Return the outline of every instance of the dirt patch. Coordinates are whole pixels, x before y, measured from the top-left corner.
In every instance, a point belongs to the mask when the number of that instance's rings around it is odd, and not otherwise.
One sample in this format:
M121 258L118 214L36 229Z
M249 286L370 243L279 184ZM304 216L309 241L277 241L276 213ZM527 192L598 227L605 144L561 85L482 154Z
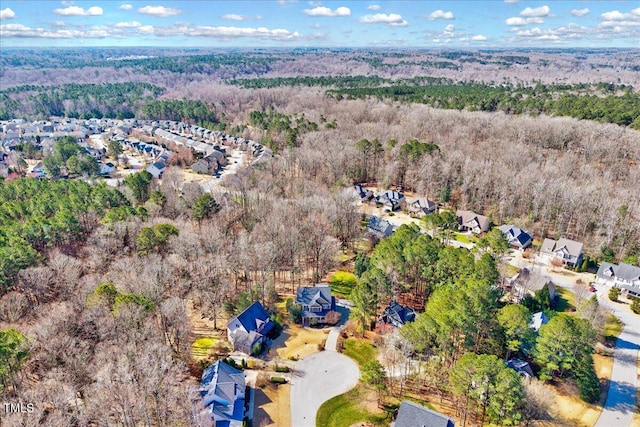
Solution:
M228 347L226 339L225 331L214 328L214 322L212 318L202 314L200 310L195 309L191 301L187 301L187 318L190 332L189 336L192 352L192 359L197 360L204 360L209 358L211 351ZM222 325L226 325L227 319L221 319L219 315L217 322L218 329Z
M328 330L324 330L304 328L298 325L292 325L283 332L283 333L273 344L272 348L274 348L279 358L286 359L301 359L309 355L319 351L318 345L324 343L328 334Z
M256 388L253 425L262 427L271 426L286 426L291 425L290 396L290 384L276 385L272 384L265 380L266 384L261 388Z

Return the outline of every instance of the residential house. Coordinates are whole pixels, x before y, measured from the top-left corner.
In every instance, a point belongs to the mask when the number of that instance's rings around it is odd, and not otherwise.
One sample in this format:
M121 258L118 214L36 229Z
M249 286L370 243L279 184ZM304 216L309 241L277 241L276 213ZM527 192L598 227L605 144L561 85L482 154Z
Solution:
M387 323L392 325L396 327L400 327L409 322L414 321L416 316L416 312L409 307L404 306L395 301L390 301L379 318L379 322L383 323Z
M391 423L391 427L455 427L455 421L447 416L412 402L404 400L401 404L398 411L395 422Z
M205 369L203 373L200 389L200 394L207 414L213 422L215 427L243 427L243 423L245 412L245 396L246 388L245 377L243 372L221 361L217 361L212 365Z
M391 224L386 220L382 219L377 216L371 216L367 223L367 231L371 234L375 236L380 239L386 237L390 236L393 232L393 228Z
M202 174L214 174L218 167L218 163L214 157L207 156L199 160L190 166L194 172Z
M242 352L249 355L256 352L256 345L264 346L267 342L267 336L273 329L275 325L271 319L269 314L260 303L256 301L250 306L239 314L231 318L227 325L227 335L229 342L233 345L234 350Z
M419 197L417 198L413 198L408 200L406 205L406 209L410 215L419 217L435 213L437 208L437 203L426 198Z
M146 171L150 173L154 178L159 179L161 178L163 174L166 169L166 164L163 162L158 161L160 162L155 162L147 167Z
M100 163L100 174L105 175L107 175L113 173L116 169L114 164L110 162L106 163Z
M640 267L622 263L618 265L606 262L603 262L600 266L596 275L596 284L613 286L622 290L626 290L629 294L640 297Z
M532 236L527 232L514 225L500 225L499 229L505 236L508 241L510 246L517 249L523 250L530 246L532 242Z
M534 376L533 372L529 363L518 358L514 358L507 361L506 366L514 370L524 378L533 378Z
M485 216L477 214L472 211L463 210L459 210L455 213L458 218L459 230L462 231L470 231L476 234L480 234L488 231L490 227L490 220Z
M372 191L365 188L360 184L356 184L354 187L355 190L357 195L360 199L362 203L366 203L372 200L374 196L373 192Z
M542 312L538 312L533 314L531 318L531 321L528 326L536 332L538 332L541 326L546 324L549 322L549 318Z
M385 207L393 211L404 208L406 204L405 196L401 193L396 191L389 190L379 193L375 196L375 204L381 204Z
M331 290L328 284L324 283L320 283L312 287L299 287L297 290L295 303L300 306L302 311L301 315L302 325L307 326L319 324L336 324L340 319L340 313L336 311L336 304L335 297L331 295Z
M566 266L574 267L578 266L582 263L583 251L583 243L563 238L556 240L546 238L543 242L541 249L541 256L548 259L549 261L556 260L561 261Z

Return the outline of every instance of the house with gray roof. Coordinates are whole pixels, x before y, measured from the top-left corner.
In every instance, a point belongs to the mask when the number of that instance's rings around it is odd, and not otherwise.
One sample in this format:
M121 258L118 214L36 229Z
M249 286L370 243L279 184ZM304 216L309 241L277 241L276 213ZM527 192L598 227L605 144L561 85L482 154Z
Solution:
M455 427L455 421L449 417L445 415L412 402L404 400L401 404L398 411L395 422L391 423L391 427Z
M150 173L154 178L159 179L161 178L163 174L166 169L166 164L163 162L159 161L153 163L146 168L146 171Z
M497 228L502 232L509 243L511 247L521 250L523 250L530 246L532 242L532 238L531 234L514 225L502 225Z
M419 217L435 213L437 208L437 203L426 198L420 197L408 199L406 206L406 210L410 213L408 214Z
M486 232L490 229L490 220L485 216L474 213L476 212L465 210L458 210L456 214L458 221L459 226L458 227L460 231L470 231L475 234L480 234Z
M568 239L562 238L556 241L556 240L546 238L543 242L540 253L542 257L548 259L549 261L556 260L561 261L566 266L574 267L578 266L582 263L583 251L583 243Z
M507 361L506 366L514 370L521 376L525 378L533 378L534 374L529 363L523 360L516 358L514 358Z
M301 318L303 326L308 326L320 324L336 324L340 319L340 315L336 310L336 304L335 297L331 295L331 290L328 284L324 283L320 283L312 287L298 287L296 294L296 298L295 303L302 308Z
M375 203L380 204L385 207L393 211L403 208L406 204L406 202L404 194L396 191L390 190L386 190L386 191L379 193L375 196Z
M371 190L367 189L360 184L355 184L354 187L355 191L357 195L360 199L362 203L366 203L372 200L374 196L373 192Z
M215 427L243 427L243 421L245 413L245 398L246 388L245 377L243 372L221 361L218 361L204 370L199 391L208 417L212 420Z
M379 239L390 236L393 232L393 227L388 221L381 218L377 216L373 215L369 219L367 223L367 229L368 233L373 235Z
M596 284L614 286L635 296L640 296L640 267L622 263L618 265L606 262L603 262L600 266L596 275Z
M255 353L258 345L262 348L268 342L268 336L274 329L275 324L270 318L269 314L260 303L257 301L236 316L232 317L227 324L227 336L229 341L233 346L235 350L250 355Z
M396 327L400 327L409 322L413 322L416 317L416 312L412 308L402 305L395 301L390 301L389 303L379 318L379 323L385 323L390 324Z

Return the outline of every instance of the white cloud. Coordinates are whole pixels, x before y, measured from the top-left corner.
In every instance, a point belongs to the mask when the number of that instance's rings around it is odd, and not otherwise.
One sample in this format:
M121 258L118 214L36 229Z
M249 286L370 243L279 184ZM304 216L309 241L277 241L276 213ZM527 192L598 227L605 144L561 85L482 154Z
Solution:
M152 34L154 33L154 27L149 25L145 25L147 26L142 26L136 29L139 34L145 35Z
M455 27L453 24L450 24L445 27L444 31L450 33L454 31Z
M136 28L141 27L141 23L136 21L131 21L133 22L120 22L115 24L115 27L118 28Z
M134 7L130 4L123 4L119 6L119 9L126 10L132 10L133 8Z
M560 39L560 38L556 31L550 29L546 30L542 30L537 27L533 27L535 28L519 31L517 35L522 38L526 38L538 40L543 40L556 41Z
M486 41L487 39L487 37L483 35L475 35L470 39L473 41Z
M606 21L623 20L625 19L626 14L619 12L621 11L613 10L615 11L606 12L601 14L602 19Z
M518 17L510 17L505 20L506 25L513 26L523 26L527 24L526 20L524 18Z
M381 9L381 6L376 4L372 4L367 7L367 10L376 11L377 11Z
M544 17L549 16L550 10L551 9L547 6L546 5L536 8L532 8L528 7L523 10L520 12L520 16L529 17Z
M518 17L510 17L505 20L506 25L513 26L522 26L532 24L540 24L544 23L544 19L540 17L530 17L526 18Z
M138 9L138 13L159 17L168 17L177 15L181 13L181 10L174 8L167 8L163 6L146 6Z
M312 9L305 9L304 12L306 15L318 17L323 17L346 16L351 16L351 10L346 7L339 7L333 10L327 7L319 6Z
M518 3L521 0L504 0L505 3L512 4Z
M6 9L0 10L0 20L12 19L15 17L15 13L12 9L8 8L4 8Z
M361 23L369 24L380 23L387 24L391 26L400 27L404 27L410 25L407 21L403 19L401 15L393 13L389 14L378 13L373 15L366 15L360 18Z
M55 30L40 28L31 28L21 24L8 24L0 26L0 37L7 38L35 38L58 39L102 38L106 38L110 36L109 32L104 27L94 27L88 30L59 29Z
M630 11L631 16L632 15L636 15L634 16L640 17L640 7L637 8Z
M441 19L450 20L455 19L453 12L449 11L445 12L445 11L439 9L432 12L428 17L428 19L432 21L432 20Z
M216 38L224 40L229 40L243 37L247 37L280 41L294 41L301 40L302 36L298 32L294 32L284 29L269 29L265 27L254 28L246 27L225 27L197 26L195 27L185 24L169 27L163 27L155 28L154 33L158 36L168 37L173 36L206 37Z
M226 20L237 21L242 21L255 19L256 20L261 20L263 17L259 15L253 16L234 14L227 14L222 16L222 18Z
M582 17L590 13L590 11L588 8L584 8L582 9L574 9L570 11L571 15L578 17Z
M55 13L62 16L99 16L103 15L103 9L98 6L94 6L90 7L86 10L81 7L77 6L67 6L69 7L55 9L54 12Z

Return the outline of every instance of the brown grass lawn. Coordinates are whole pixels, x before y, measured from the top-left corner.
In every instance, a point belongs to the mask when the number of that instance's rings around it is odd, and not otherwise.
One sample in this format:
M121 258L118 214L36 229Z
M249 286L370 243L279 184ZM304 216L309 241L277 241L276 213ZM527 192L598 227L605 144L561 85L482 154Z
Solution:
M592 405L582 401L577 395L577 390L569 395L558 392L556 395L557 408L562 418L573 425L589 427L593 426L596 422L602 410L602 406L606 398L606 393L601 393L601 398L598 405ZM593 355L595 368L598 378L608 387L609 382L613 366L613 359L612 357L595 354Z
M324 343L328 335L328 331L317 329L304 328L299 325L291 324L274 343L274 347L279 358L286 359L301 359L311 354L318 352L318 345Z
M266 385L262 388L256 388L253 426L259 427L274 426L287 426L291 425L290 414L290 384L277 385L271 384L267 379L261 382Z

